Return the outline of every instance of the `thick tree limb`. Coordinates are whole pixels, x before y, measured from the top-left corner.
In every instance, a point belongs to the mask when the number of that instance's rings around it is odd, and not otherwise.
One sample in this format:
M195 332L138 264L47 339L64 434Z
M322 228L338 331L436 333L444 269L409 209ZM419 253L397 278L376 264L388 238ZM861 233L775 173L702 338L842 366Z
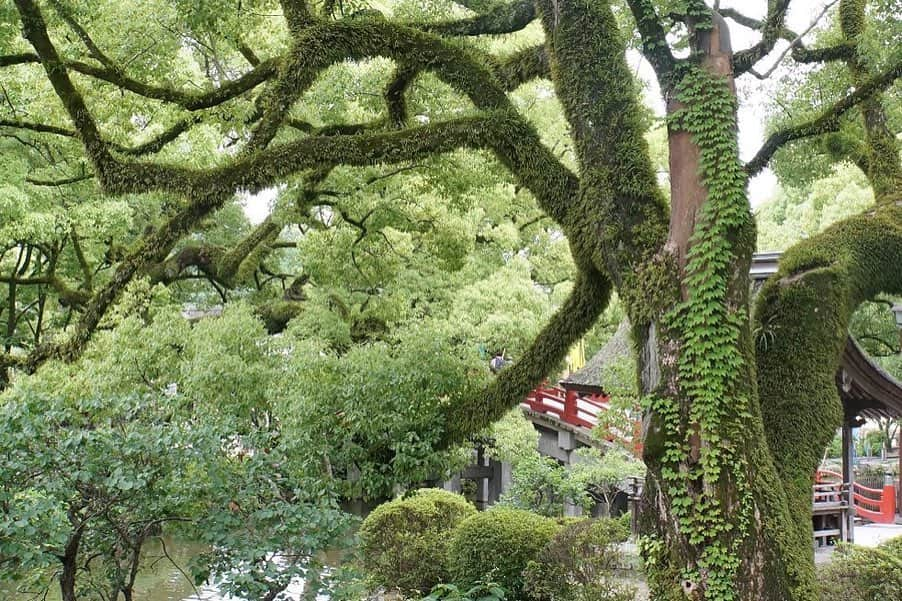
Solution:
M794 46L792 50L792 56L796 61L804 63L825 62L829 62L839 60L849 60L855 53L855 43L842 43L831 47L810 49L798 46Z
M23 64L36 63L40 62L40 58L34 53L22 53L18 54L0 56L0 67L13 66L11 65Z
M786 128L770 135L756 155L746 164L745 168L749 175L755 175L763 169L778 149L790 141L834 131L839 128L839 117L852 108L891 85L898 78L902 75L902 63L898 63L882 74L873 78L865 84L834 104L817 118L803 124Z
M523 29L536 18L535 6L532 0L515 0L509 4L498 5L487 11L470 18L462 20L412 25L417 28L427 32L445 36L474 36L490 34L503 34L512 33Z
M578 207L570 213L571 220L584 222L590 214L590 220L607 226L566 232L578 255L595 262L595 267L605 272L617 286L635 276L636 268L658 250L666 235L666 210L643 135L644 128L639 119L638 98L632 74L624 58L625 47L610 6L605 3L587 4L578 0L543 0L540 6L554 73L554 82L574 139L581 175Z
M312 22L313 18L305 0L280 0L281 7L290 32L295 36L300 35L307 26Z
M767 282L758 297L755 313L756 332L761 332L756 354L758 387L766 435L777 468L789 496L794 525L799 531L797 536L811 546L811 489L813 477L824 450L844 417L836 383L836 375L847 339L850 315L861 303L881 293L902 294L902 205L889 203L838 223L789 249L781 258L779 272Z
M419 73L417 69L405 64L401 64L396 70L392 79L386 87L384 94L390 122L396 127L400 128L404 126L408 118L406 100L406 91Z
M502 87L508 91L512 91L524 83L539 78L550 78L550 63L548 53L543 44L526 48L500 60L495 70L495 74L501 82Z
M573 291L518 361L501 371L496 379L489 387L466 402L448 406L445 415L445 429L441 443L443 448L463 442L466 437L496 421L507 411L518 404L533 387L554 370L570 348L594 323L607 305L611 292L610 281L599 272L590 270L578 273Z

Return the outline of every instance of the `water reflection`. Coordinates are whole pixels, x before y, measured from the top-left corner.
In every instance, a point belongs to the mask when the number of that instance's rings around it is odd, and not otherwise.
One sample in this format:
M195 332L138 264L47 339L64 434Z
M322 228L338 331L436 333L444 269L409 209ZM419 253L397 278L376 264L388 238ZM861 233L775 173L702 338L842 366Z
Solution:
M238 601L234 598L223 594L213 585L194 587L188 571L188 566L191 559L207 549L198 543L165 539L149 541L145 546L142 569L137 578L134 593L134 601ZM42 593L17 591L14 585L0 584L0 599L11 601L29 601L36 599L51 601L60 601L58 582L54 580L46 597ZM303 580L297 579L284 591L289 599L300 599L303 591ZM321 595L316 601L325 601Z

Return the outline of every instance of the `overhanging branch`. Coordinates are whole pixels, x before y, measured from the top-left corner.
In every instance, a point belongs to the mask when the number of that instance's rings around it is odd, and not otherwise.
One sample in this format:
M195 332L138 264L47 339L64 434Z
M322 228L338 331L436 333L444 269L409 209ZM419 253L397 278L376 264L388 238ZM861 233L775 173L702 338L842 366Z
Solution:
M427 32L445 36L474 36L490 34L503 34L512 33L523 29L536 18L535 6L532 0L516 0L511 3L496 6L487 11L470 18L460 20L416 25L412 26Z
M902 61L882 74L873 78L850 94L832 105L829 109L813 120L796 126L792 126L771 134L758 152L745 166L747 173L751 176L756 174L763 169L778 149L788 142L837 130L839 126L839 118L846 112L878 92L886 88L902 75Z

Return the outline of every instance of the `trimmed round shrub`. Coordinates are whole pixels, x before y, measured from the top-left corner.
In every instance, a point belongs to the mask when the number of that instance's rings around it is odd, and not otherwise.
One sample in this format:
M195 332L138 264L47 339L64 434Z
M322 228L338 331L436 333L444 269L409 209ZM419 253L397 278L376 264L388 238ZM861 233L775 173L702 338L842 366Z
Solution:
M523 571L529 562L536 559L542 550L559 528L554 520L524 510L497 507L469 517L458 525L452 535L449 553L451 575L455 582L468 587L479 581L497 583L510 593L510 599L522 599Z
M363 521L360 532L363 567L374 582L388 589L411 593L427 593L435 584L449 581L448 558L448 545L452 530L459 522L476 513L476 509L460 495L437 489L422 489L405 498L400 498L380 505Z

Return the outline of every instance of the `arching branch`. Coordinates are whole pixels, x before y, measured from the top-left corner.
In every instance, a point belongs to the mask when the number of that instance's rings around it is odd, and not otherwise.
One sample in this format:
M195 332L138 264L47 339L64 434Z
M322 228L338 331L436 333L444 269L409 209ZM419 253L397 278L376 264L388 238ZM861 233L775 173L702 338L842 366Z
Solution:
M423 24L415 27L431 33L447 36L474 36L492 34L503 34L512 33L523 29L536 18L535 7L533 0L515 0L508 4L503 4L493 7L487 11L470 18L460 20Z
M275 76L279 60L272 58L264 61L237 79L224 82L221 86L208 92L201 93L184 91L139 81L123 73L79 61L60 61L67 69L111 84L146 98L177 105L189 111L196 111L217 106L248 92ZM40 63L41 59L37 54L28 53L0 57L0 67L18 64Z
M521 85L534 79L550 77L550 63L547 50L543 44L523 49L498 61L495 73L505 90L512 91Z
M163 149L166 145L173 141L195 124L199 122L199 118L189 118L178 121L157 136L138 146L130 147L108 142L110 148L122 154L134 156L138 156L156 153ZM74 138L78 137L77 131L59 126L14 120L0 119L0 127L7 127L57 135L63 137Z
M507 411L518 404L528 392L559 364L570 348L594 323L607 305L611 292L610 281L596 270L578 272L572 293L545 326L519 360L499 373L497 378L489 387L465 402L449 406L445 414L445 426L441 446L446 447L462 442L466 437L496 421Z
M767 282L759 295L755 312L756 331L768 331L767 344L759 344L756 352L758 385L765 432L779 473L790 497L790 509L801 539L811 541L811 490L813 475L822 457L823 451L840 425L843 415L835 378L845 344L851 313L863 302L881 293L902 294L902 206L889 203L839 223L788 250L781 259L779 272Z

